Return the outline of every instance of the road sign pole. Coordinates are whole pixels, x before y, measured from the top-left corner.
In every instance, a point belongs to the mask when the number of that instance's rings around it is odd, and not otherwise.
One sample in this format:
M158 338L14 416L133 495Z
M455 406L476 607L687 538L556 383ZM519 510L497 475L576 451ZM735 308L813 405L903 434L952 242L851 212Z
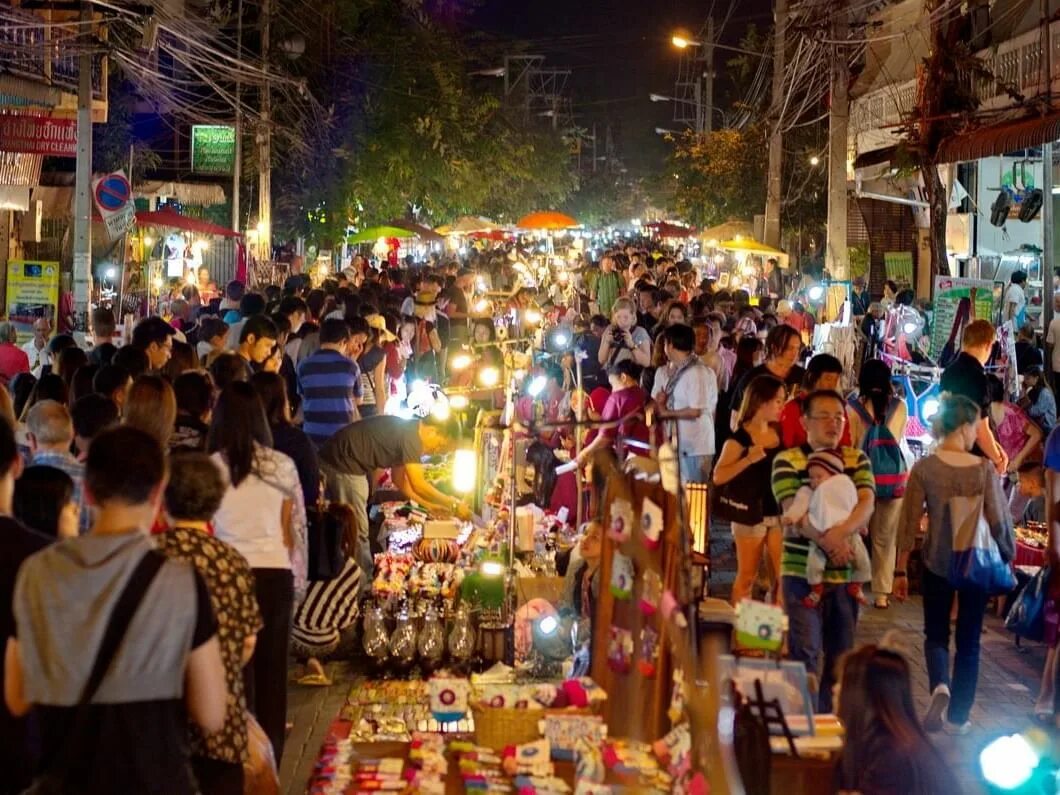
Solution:
M76 152L72 286L76 330L86 331L88 324L91 283L91 233L92 131L92 61L91 48L83 41L82 52L78 59L79 71L77 117L77 148ZM86 39L91 38L92 5L86 0L81 0L81 34Z

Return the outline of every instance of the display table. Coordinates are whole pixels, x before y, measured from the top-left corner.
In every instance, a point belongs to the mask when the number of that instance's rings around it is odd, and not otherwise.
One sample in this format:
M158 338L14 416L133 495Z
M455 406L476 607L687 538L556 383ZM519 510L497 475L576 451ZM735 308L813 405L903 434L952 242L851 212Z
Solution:
M1017 539L1015 557L1013 563L1018 566L1025 566L1040 567L1044 565L1046 557L1044 548L1039 547L1024 543Z

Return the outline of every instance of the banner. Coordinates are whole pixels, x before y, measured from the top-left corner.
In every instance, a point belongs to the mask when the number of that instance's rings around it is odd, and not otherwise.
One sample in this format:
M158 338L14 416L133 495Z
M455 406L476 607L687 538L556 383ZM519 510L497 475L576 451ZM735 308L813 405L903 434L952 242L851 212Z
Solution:
M933 324L931 339L931 357L937 359L952 336L955 350L959 350L964 323L957 329L958 311L963 299L968 305L967 322L978 319L993 320L995 300L993 281L961 278L939 275L935 277Z
M59 300L60 266L56 261L35 261L13 260L8 262L6 293L7 318L16 326L20 344L33 338L33 322L42 317L48 318L53 329L57 328L57 308Z
M77 130L76 120L17 114L0 114L0 151L75 158L76 154Z
M207 174L229 175L233 173L235 157L235 129L230 125L193 125L191 129L191 160L193 172Z

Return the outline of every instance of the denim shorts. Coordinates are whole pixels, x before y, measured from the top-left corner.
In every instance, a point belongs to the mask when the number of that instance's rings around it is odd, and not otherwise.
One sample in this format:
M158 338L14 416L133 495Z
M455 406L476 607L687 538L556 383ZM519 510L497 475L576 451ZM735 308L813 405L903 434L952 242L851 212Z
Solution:
M780 521L779 517L765 517L762 522L755 525L746 525L734 522L731 525L734 538L755 539L765 538L767 534L770 530L780 530Z

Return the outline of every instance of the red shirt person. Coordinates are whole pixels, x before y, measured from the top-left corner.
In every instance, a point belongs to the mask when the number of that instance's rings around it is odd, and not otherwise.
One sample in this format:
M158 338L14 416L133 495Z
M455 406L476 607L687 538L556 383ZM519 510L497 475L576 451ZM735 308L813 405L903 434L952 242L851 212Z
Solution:
M17 346L17 331L13 323L3 321L0 325L0 378L5 383L9 383L17 374L30 372L29 358L26 352Z
M649 398L647 394L639 385L641 367L637 365L629 358L611 366L607 373L613 390L605 402L600 421L607 422L622 420L617 426L604 428L582 451L578 458L580 464L588 462L596 450L612 446L621 460L628 452L643 453L639 447L625 444L623 440L648 441L649 435L642 412Z
M787 449L798 447L806 443L807 439L806 431L802 423L802 408L804 397L814 390L827 390L838 391L840 378L843 372L843 366L837 358L829 354L822 353L813 357L807 366L801 391L784 405L780 416L782 448ZM840 445L847 446L851 445L849 424L844 424Z

